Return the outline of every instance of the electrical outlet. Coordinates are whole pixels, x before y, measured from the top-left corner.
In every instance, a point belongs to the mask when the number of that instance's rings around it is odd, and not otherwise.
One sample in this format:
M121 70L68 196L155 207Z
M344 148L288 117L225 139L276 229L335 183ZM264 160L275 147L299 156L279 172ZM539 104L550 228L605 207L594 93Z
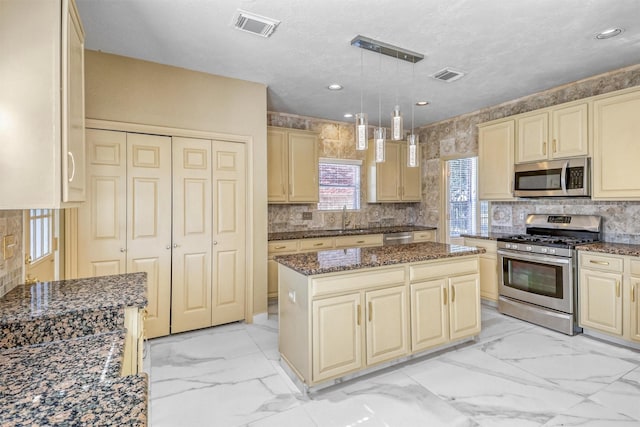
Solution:
M12 258L15 254L16 240L14 235L6 235L3 239L3 259L6 260Z
M302 220L311 220L313 219L313 215L312 212L303 212L302 215Z
M524 221L525 217L525 213L524 212L520 212L519 215L519 220Z

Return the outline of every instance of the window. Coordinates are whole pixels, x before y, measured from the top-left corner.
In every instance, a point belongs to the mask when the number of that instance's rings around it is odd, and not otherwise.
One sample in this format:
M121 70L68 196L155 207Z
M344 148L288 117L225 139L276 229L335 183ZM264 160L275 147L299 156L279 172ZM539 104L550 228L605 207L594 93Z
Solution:
M463 234L474 234L488 232L488 202L477 200L477 157L451 160L446 162L447 174L447 213L449 234L450 238L456 238Z
M52 250L52 239L53 211L49 209L33 209L29 211L30 241L30 252L31 262L33 263L51 254Z
M359 161L338 159L320 159L319 166L319 197L318 210L339 210L346 206L346 209L353 210L360 209L360 180L361 162Z

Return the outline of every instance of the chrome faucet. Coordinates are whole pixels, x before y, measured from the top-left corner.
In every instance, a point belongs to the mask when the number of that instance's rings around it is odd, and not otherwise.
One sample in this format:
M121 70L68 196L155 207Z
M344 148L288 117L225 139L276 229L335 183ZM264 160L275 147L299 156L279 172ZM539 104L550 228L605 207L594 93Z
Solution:
M342 228L343 230L350 225L350 221L347 218L347 212L346 205L343 205L342 216Z

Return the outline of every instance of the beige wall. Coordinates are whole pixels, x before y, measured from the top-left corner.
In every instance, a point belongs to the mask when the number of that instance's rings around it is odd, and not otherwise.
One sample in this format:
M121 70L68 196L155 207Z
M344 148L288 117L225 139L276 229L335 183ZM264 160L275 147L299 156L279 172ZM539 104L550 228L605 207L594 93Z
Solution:
M85 51L86 118L222 133L250 137L248 166L253 175L248 187L252 190L253 216L252 230L247 230L248 234L253 236L254 247L252 264L254 297L254 313L262 313L267 311L266 285L267 269L266 265L267 215L266 180L266 85L222 77L94 51Z

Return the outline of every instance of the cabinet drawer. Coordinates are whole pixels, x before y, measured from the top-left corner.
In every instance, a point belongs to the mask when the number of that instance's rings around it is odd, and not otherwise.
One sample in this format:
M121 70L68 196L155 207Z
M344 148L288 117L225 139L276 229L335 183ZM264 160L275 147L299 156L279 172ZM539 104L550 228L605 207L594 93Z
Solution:
M486 249L486 253L491 253L495 254L497 251L497 242L493 240L477 239L469 238L465 238L465 246L470 246L482 248Z
M410 282L440 277L467 274L474 274L479 272L479 265L477 257L476 258L454 261L450 259L440 262L436 262L413 265L410 268Z
M631 275L638 276L640 276L640 259L631 259L630 262L630 271Z
M300 251L311 251L320 250L328 248L332 248L334 245L334 238L318 238L316 239L301 239L299 247Z
M311 293L313 297L346 292L356 291L372 287L387 285L404 284L405 276L405 268L398 268L382 269L378 268L374 271L358 272L318 278L311 281Z
M609 256L586 252L580 252L580 267L583 268L605 271L618 272L623 272L623 257Z
M413 233L413 241L415 242L432 241L436 242L436 231L434 230L428 230L426 231L417 231Z
M367 235L345 236L335 237L335 248L353 247L376 246L382 246L382 234L377 234L375 235Z
M274 241L268 243L268 253L271 254L275 253L292 252L296 252L297 250L298 240L290 240L288 241Z

